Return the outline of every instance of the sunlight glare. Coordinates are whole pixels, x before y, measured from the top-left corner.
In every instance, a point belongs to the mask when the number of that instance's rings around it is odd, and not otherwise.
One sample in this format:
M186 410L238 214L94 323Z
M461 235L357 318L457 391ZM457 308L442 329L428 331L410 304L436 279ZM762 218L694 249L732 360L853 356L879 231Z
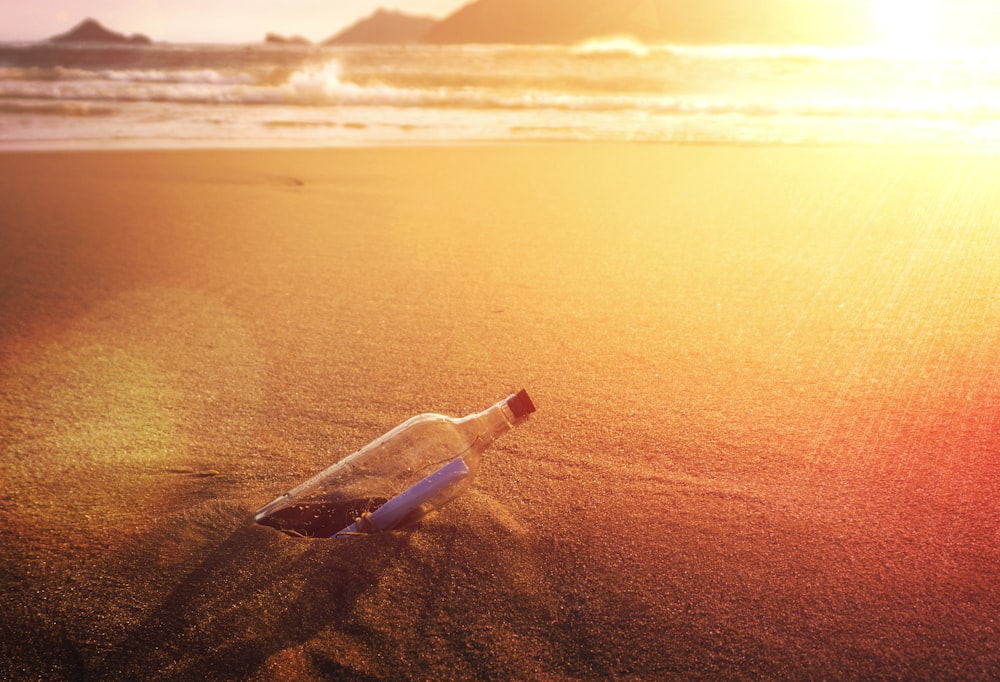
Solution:
M874 9L883 44L893 49L912 50L920 50L936 44L938 36L939 10L937 0L876 0Z

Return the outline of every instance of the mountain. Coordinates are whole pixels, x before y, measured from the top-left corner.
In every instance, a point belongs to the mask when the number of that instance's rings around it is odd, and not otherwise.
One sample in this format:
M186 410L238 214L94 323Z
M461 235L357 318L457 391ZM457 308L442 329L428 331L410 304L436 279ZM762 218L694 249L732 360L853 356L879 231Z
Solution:
M435 43L570 43L601 36L629 34L646 41L688 44L854 44L871 42L875 37L874 22L867 4L850 2L808 2L800 0L608 0L476 0L430 27L424 41Z
M433 26L425 36L425 41L435 43L566 43L593 36L586 27L588 17L599 14L602 8L621 2L617 0L478 0L462 7Z
M410 15L397 11L378 9L370 16L361 20L328 39L323 41L323 45L366 44L401 44L421 42L428 30L436 24L436 20L429 17Z
M96 20L88 18L81 22L68 32L51 37L48 42L67 43L104 43L127 44L152 44L151 38L141 34L135 34L128 36L107 29Z

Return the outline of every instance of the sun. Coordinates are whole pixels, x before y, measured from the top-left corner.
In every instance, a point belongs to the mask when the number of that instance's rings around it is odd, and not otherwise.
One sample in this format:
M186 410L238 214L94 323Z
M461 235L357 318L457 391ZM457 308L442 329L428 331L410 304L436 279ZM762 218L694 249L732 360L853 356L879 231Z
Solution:
M874 11L884 45L892 49L917 50L934 46L937 42L940 17L937 0L875 0Z

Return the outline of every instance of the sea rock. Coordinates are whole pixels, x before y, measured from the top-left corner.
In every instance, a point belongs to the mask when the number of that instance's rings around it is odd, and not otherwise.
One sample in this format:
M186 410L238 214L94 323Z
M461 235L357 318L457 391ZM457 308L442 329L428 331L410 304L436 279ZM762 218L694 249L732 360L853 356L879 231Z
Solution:
M62 43L103 43L146 45L153 43L150 38L142 34L127 35L111 31L94 19L88 18L78 24L70 31L50 37L49 42Z
M307 46L313 44L308 39L299 35L289 36L268 32L265 37L265 43L277 45L298 45Z

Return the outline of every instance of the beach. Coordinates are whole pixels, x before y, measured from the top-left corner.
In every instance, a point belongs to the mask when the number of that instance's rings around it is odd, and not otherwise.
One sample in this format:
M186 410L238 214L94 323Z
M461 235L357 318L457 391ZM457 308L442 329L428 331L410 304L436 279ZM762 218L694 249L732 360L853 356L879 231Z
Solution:
M269 150L5 152L0 159L0 597L0 679L221 680L987 679L1000 669L1000 192L1000 159L994 153L857 146L620 145L594 143ZM410 530L343 540L301 540L252 523L252 511L418 412L475 413L524 387L539 410L487 451L473 489Z

